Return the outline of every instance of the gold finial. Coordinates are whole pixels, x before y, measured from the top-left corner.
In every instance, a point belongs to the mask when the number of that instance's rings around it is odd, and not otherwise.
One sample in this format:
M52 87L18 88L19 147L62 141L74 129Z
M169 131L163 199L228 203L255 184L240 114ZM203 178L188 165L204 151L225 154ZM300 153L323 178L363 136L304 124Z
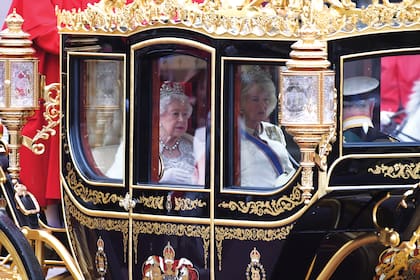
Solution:
M10 33L21 33L22 31L22 27L24 20L20 15L16 13L16 9L14 8L12 13L7 16L5 20L7 27ZM29 33L28 36L29 38Z
M20 15L16 13L16 9L13 9L13 12L7 16L5 21L7 28L0 32L0 55L5 56L32 56L36 51L31 47L33 42L29 39L30 35L22 30L22 26L24 21Z

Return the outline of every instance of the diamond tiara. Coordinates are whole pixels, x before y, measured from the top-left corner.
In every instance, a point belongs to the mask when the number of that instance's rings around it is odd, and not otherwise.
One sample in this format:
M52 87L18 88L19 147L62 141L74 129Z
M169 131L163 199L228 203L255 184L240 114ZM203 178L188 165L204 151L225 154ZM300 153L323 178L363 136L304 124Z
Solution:
M269 73L259 65L244 65L242 66L241 67L241 79L242 83L249 83L262 80L269 79L271 80L271 77Z
M165 81L162 85L160 89L160 94L161 98L163 97L170 96L175 94L180 95L185 95L184 88L182 84L183 83L175 82Z

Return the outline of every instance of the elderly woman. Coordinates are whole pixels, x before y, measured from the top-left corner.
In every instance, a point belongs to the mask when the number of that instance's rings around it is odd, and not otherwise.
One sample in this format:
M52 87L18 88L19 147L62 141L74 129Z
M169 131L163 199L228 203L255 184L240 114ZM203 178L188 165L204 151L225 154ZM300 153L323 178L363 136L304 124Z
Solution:
M192 107L187 96L184 93L183 87L180 83L172 82L164 82L160 90L160 133L159 137L160 149L159 149L163 164L164 171L159 183L184 184L194 184L195 162L193 154L193 137L187 133L188 121L192 112Z
M258 188L266 188L277 187L285 184L294 173L295 170L290 160L282 130L276 125L267 122L268 117L273 111L277 103L274 84L269 75L264 70L257 66L250 66L242 69L241 78L241 105L240 109L242 124L241 123L240 174L240 185Z

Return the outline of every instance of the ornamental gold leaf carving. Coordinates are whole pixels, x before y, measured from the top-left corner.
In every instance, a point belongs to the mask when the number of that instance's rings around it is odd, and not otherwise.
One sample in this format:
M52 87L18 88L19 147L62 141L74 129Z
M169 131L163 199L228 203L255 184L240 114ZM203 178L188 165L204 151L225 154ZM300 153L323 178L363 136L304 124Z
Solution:
M293 228L293 224L292 224L278 228L267 229L251 228L241 228L223 227L215 226L216 246L217 254L219 262L219 270L223 269L222 268L222 259L223 241L226 240L256 241L266 241L283 240L287 238Z
M123 199L123 197L116 194L106 193L95 190L90 189L84 186L83 183L79 182L74 169L71 163L67 163L66 166L67 171L66 180L68 184L74 193L85 202L90 202L94 204L101 204L116 203Z
M184 236L188 237L201 238L203 242L204 258L205 267L207 268L207 261L209 253L210 239L210 227L201 225L177 224L167 223L151 222L133 221L133 236L135 252L136 257L135 261L137 264L137 258L138 236L140 234L161 235Z
M302 192L298 188L298 186L295 186L290 196L283 196L276 200L266 201L251 201L247 202L241 201L235 202L237 201L222 202L218 204L218 207L223 208L229 209L231 211L238 211L245 214L253 214L259 216L267 215L276 216L285 212L293 210L297 206L303 203Z
M384 177L395 178L410 179L408 178L415 179L420 179L420 162L416 162L418 163L411 163L407 164L397 163L393 165L388 166L384 164L378 165L377 165L373 168L368 168L368 172L377 175L383 174Z
M65 206L67 210L66 221L69 228L68 232L69 232L72 240L78 240L79 238L72 236L74 233L72 229L73 227L73 223L71 217L81 225L86 227L90 229L100 230L113 231L121 232L123 236L124 260L125 262L126 260L128 244L128 234L129 224L128 220L116 219L103 218L99 217L94 217L88 216L81 212L70 200L67 195L64 195L64 200ZM75 246L78 251L81 246ZM72 244L77 244L76 242ZM76 226L79 227L79 225Z
M209 34L241 37L268 36L283 39L300 38L299 31L302 26L313 24L323 38L330 38L355 34L374 32L386 28L400 28L413 29L419 26L419 5L413 5L413 0L403 0L398 3L382 2L374 1L372 4L359 8L350 0L279 1L275 0L261 1L251 1L245 5L231 6L227 1L206 1L203 6L192 0L179 1L175 0L149 1L135 0L131 3L125 5L107 0L103 0L98 3L88 5L85 10L56 10L59 30L67 30L71 32L81 32L126 33L139 31L152 27L177 27L181 26Z
M206 203L199 199L196 199L192 200L188 198L175 197L174 199L175 201L175 205L174 210L183 210L181 211L189 210L193 210L197 208L198 207L205 207L206 205Z
M150 196L148 197L142 196L138 198L138 203L143 205L146 207L153 209L164 209L164 197L162 196Z

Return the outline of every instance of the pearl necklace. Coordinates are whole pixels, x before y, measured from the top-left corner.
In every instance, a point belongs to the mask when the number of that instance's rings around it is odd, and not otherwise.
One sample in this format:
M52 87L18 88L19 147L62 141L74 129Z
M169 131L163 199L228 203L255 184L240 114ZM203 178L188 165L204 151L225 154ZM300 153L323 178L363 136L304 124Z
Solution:
M179 144L179 140L176 140L174 145L170 146L166 145L161 138L159 140L164 150L168 151L169 154L173 154L171 153L178 148Z

